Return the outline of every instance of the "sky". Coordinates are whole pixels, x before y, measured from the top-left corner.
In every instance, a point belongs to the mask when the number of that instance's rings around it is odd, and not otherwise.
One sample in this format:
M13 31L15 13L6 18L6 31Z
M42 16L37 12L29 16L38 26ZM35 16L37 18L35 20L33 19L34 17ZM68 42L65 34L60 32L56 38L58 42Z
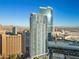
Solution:
M49 6L53 8L53 16L52 14L53 18L53 25L56 26L79 26L79 0L0 0L0 24L7 25L14 25L25 26L29 26L30 13L31 14L33 12L38 12L39 11L39 7L42 6L46 6L44 7Z

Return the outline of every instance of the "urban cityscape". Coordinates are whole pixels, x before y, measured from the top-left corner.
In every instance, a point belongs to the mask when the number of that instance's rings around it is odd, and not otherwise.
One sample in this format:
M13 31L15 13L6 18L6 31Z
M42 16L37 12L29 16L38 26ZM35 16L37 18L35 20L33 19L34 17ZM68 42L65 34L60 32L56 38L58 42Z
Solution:
M48 4L49 5L40 5L40 6L36 8L36 12L32 5L31 7L28 6L29 8L33 8L33 10L31 9L30 11L27 7L27 10L29 10L29 15L28 13L22 16L28 15L30 17L25 17L27 18L29 23L28 26L24 26L25 23L27 23L27 20L25 20L23 24L21 22L23 21L18 20L20 21L15 20L15 22L13 21L14 23L19 24L21 25L16 25L12 23L9 22L10 21L12 20L9 20L7 25L6 18L4 23L1 19L0 22L0 59L79 59L79 26L72 26L74 25L70 26L71 25L66 23L65 25L69 25L69 26L59 25L61 26L54 25L55 16L59 14L54 13L56 12L55 10L56 8ZM64 20L64 24L66 21L67 20ZM62 17L61 19L63 19L63 14ZM18 17L17 15L15 18ZM45 2L46 4L48 3L46 2ZM1 13L0 16L2 15ZM1 9L1 5L0 7ZM18 10L17 12L19 12ZM21 16L20 14L19 16ZM8 17L7 15L6 17ZM62 22L61 24L63 24Z
M22 28L24 27L15 26L11 25L7 26L0 25L0 48L1 46L0 51L1 58L6 59L28 59L26 58L31 59L78 59L79 53L79 43L77 39L79 39L79 38L78 34L79 35L78 31L79 29L74 30L74 27L72 30L69 28L60 28L56 27L54 28L53 25L53 18L52 16L53 8L48 6L49 7L39 7L39 13L31 13L30 18L30 29ZM53 31L53 27L54 29Z

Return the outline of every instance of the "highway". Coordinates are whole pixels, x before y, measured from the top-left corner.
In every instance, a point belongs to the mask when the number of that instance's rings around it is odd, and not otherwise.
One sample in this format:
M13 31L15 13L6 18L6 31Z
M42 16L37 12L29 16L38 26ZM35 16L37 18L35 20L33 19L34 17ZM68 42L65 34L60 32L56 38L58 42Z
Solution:
M78 50L79 52L79 42L71 41L64 41L60 40L62 41L48 41L48 47L51 48L56 48L67 49L74 50Z
M53 53L57 53L67 55L65 56L69 56L78 57L79 59L79 42L77 41L78 42L74 41L70 41L60 40L56 41L54 40L52 41L48 41L49 54L49 59L53 59ZM76 59L75 57L74 59ZM67 57L67 59L68 59L68 58ZM71 58L70 57L70 59L71 59Z

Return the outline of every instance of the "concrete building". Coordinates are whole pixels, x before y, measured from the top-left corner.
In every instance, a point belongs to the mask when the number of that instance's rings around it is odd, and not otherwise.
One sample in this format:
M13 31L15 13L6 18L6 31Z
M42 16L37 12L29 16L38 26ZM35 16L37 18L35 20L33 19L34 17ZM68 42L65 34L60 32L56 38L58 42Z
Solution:
M9 35L5 34L5 31L0 31L0 54L3 58L4 56L4 59L5 59L11 55L19 55L17 54L21 55L22 53L22 36L20 34L14 35Z
M14 33L12 34L17 34L17 27L13 27L12 31Z
M64 54L54 53L53 54L53 59L65 59Z
M30 47L30 32L28 31L24 31L22 35L23 39L24 43L23 41L23 47L24 45L23 49L24 47L23 53L27 55L28 58L30 54L30 49L29 51Z
M14 26L12 25L3 25L3 29L7 32L12 32L12 30Z
M46 48L47 34L47 16L42 14L40 14L32 13L30 17L30 31L31 35L30 44L30 55L32 58L36 57L40 56L39 57L46 54Z
M6 35L6 55L10 55L15 54L15 55L20 54L21 56L22 52L22 38L20 34L16 34L18 35Z
M75 41L79 41L79 35L68 35L70 36L66 36L65 39L68 40Z

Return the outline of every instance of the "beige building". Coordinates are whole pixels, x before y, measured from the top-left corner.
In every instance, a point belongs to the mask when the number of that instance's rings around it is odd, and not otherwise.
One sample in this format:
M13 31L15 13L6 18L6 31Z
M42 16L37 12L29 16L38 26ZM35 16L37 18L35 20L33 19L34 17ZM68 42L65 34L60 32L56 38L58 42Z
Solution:
M4 59L6 59L6 57L8 57L10 55L15 55L20 54L21 56L22 52L22 39L21 34L12 35L8 34L10 35L5 34L5 31L0 31L0 54L3 58L4 56Z
M21 35L17 34L19 35L6 35L6 55L9 55L16 54L14 55L18 54L22 54L22 51L21 53L22 50L22 46L21 48L22 43L21 45L22 40L21 42L22 38L21 40Z
M64 38L68 40L79 41L79 32L69 32L69 35Z

